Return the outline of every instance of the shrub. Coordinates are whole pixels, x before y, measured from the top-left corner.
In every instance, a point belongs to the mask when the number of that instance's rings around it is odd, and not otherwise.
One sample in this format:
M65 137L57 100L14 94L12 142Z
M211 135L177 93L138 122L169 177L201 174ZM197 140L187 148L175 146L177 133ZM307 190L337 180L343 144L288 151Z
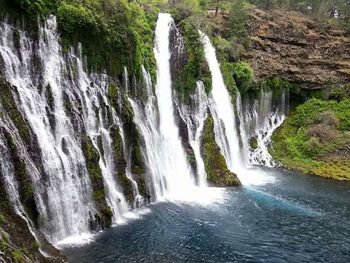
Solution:
M253 70L250 65L246 62L241 61L236 63L233 66L234 76L237 86L241 93L244 93L249 90L253 82L254 74L253 75Z
M322 123L318 123L320 124L315 124L310 127L309 128L307 132L308 136L312 137L316 137L322 142L329 142L333 141L336 137L337 135L337 131L333 128L329 126Z
M304 146L305 153L313 157L321 154L322 152L322 147L323 147L319 139L315 137L311 137L308 141L307 140Z
M331 127L336 128L339 126L339 120L336 115L333 111L326 111L321 113L315 117L314 122L316 124L323 124L323 125Z

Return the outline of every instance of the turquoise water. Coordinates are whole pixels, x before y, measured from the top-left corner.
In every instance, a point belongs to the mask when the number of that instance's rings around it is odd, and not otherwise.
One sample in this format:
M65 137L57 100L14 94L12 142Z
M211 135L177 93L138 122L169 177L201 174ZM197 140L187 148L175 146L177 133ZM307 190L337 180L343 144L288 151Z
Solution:
M97 235L94 241L83 246L67 248L64 252L72 262L259 262L350 262L350 188L349 184L275 170L270 170L270 174L276 178L274 183L256 187L245 187L238 189L225 189L222 198L210 204L184 203L160 203L149 206L150 212L135 220L131 220L128 224L109 229Z

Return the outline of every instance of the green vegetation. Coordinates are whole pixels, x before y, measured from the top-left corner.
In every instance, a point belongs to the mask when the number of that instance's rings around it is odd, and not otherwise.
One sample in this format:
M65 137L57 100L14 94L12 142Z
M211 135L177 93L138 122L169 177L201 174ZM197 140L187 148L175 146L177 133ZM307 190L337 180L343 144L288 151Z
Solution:
M107 70L109 74L120 77L123 72L124 65L128 68L131 75L141 76L141 66L144 65L150 71L152 76L155 77L155 63L153 53L153 33L158 9L156 5L150 7L136 1L118 0L61 0L57 1L53 0L6 0L3 4L5 11L12 12L20 10L22 14L32 21L37 21L37 16L45 17L52 13L57 16L59 29L64 46L75 46L81 42L83 46L83 52L87 57L88 65L95 70Z
M6 221L5 217L1 214L0 215L0 225L7 223L6 222Z
M201 151L205 165L205 169L207 173L207 180L211 183L217 186L236 186L241 185L236 175L229 171L227 167L225 159L220 150L219 146L216 144L214 132L214 122L212 117L210 115L205 122L201 144Z
M125 0L111 1L106 0L102 1L74 1L61 1L57 9L57 17L63 41L68 45L74 45L81 41L84 48L83 51L88 58L88 64L93 67L99 70L106 68L110 74L120 76L123 72L124 65L128 68L130 73L140 77L142 64L149 69L154 76L155 72L155 64L153 56L153 28L155 21L155 15L157 10L152 9L152 12L146 13L139 4Z
M113 107L121 118L123 129L128 132L125 135L125 143L130 151L131 171L139 187L140 194L145 197L147 191L144 177L145 173L145 166L141 150L140 141L140 137L134 122L133 121L133 111L128 99L122 90L111 82L108 89L108 97ZM126 167L126 163L123 151L122 139L119 133L119 129L116 127L111 127L111 135L113 139L113 145L116 156L116 161L118 169L118 180L123 186L124 195L126 196L129 203L131 206L133 204L134 196L131 182L126 176L125 171Z
M252 85L254 76L252 67L246 62L240 61L232 65L233 66L234 78L236 82L237 86L241 93L243 93L249 90L249 89Z
M316 99L311 99L297 108L273 136L273 143L270 151L274 158L279 161L286 167L301 170L302 172L340 180L350 180L350 157L348 153L350 142L350 99L345 99L339 102L335 101L328 101Z
M114 126L111 129L111 136L113 140L113 150L115 155L116 173L117 178L116 179L119 183L123 189L123 193L130 206L132 207L134 201L134 197L133 188L131 181L127 178L126 171L127 162L126 161L124 155L124 149L121 134L120 136L119 128Z
M92 196L94 200L100 215L95 215L95 218L103 219L99 223L101 228L109 227L111 224L112 213L110 208L107 205L105 198L105 190L103 181L102 172L99 165L99 161L100 157L91 140L89 136L85 134L82 138L82 147L83 153L85 157L87 170L89 175L92 187L92 192L93 190Z
M210 72L209 67L205 58L204 52L203 48L198 48L202 46L199 33L196 27L186 20L182 20L179 25L180 32L184 38L184 45L185 45L187 61L185 65L180 71L176 80L174 84L176 90L182 95L186 98L196 90L196 82L201 79L204 83L207 94L211 89L211 76Z
M0 79L0 91L1 95L0 100L1 105L3 106L10 118L14 123L22 139L29 145L31 136L30 135L30 131L29 126L26 121L21 114L16 105L17 105L14 99L11 91L10 84L7 83Z

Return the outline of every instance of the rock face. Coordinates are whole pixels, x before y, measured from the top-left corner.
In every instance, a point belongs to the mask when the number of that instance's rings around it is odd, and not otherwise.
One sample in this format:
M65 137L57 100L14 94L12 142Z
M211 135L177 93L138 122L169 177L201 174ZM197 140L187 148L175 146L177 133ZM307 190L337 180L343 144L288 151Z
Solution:
M250 37L251 45L244 57L251 62L254 70L256 81L277 77L299 85L304 89L319 89L332 87L332 85L344 86L350 83L350 37L346 36L344 32L330 27L321 31L318 24L314 21L298 13L277 11L264 11L256 9L251 12L248 24L248 30Z
M203 133L201 141L201 153L203 157L205 168L207 175L208 182L216 186L222 187L223 186L237 186L241 185L241 184L237 176L228 169L226 163L225 159L220 150L220 149L215 140L214 129L214 123L213 119L210 115L206 121L203 129Z

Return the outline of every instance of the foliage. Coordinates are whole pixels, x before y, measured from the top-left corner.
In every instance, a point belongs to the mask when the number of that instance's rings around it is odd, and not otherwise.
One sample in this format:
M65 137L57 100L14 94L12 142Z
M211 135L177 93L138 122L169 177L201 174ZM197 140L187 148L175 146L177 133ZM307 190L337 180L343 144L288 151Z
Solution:
M273 144L270 151L274 158L280 161L284 166L300 170L307 173L343 180L350 180L350 157L346 153L346 148L350 143L350 100L346 99L340 102L315 99L311 99L298 107L273 136Z
M8 8L15 10L21 10L24 14L28 15L28 18L35 20L36 20L38 15L41 16L47 15L55 8L58 1L52 0L4 0L0 5L4 5L7 9Z
M224 81L226 87L231 96L232 100L233 99L236 97L237 89L236 83L233 76L234 74L233 64L228 62L224 62L222 63L221 63L220 67Z
M76 0L70 1L62 0L57 9L57 15L60 29L64 42L68 45L76 44L80 41L83 45L85 55L87 55L89 65L94 66L100 70L106 68L110 74L114 74L118 76L122 74L124 66L128 68L130 73L139 76L141 73L141 66L144 65L155 75L155 64L153 56L153 30L155 15L151 12L147 14L137 3L120 0L116 1L106 0L97 1L87 0L83 2Z
M234 64L233 65L233 75L236 82L237 86L241 93L243 93L249 90L249 89L252 85L254 76L253 70L248 62L240 61Z
M6 221L5 217L1 214L0 215L0 225L7 223L6 222Z
M199 33L197 29L190 23L186 20L180 21L179 28L181 33L184 39L184 44L186 51L187 60L185 66L181 70L174 84L175 89L182 95L186 98L195 91L197 81L202 80L205 86L207 93L209 93L211 86L211 76L210 72L209 67L205 58L204 52L203 48L198 48L202 46Z
M232 9L230 11L224 34L227 39L232 39L236 42L243 45L247 46L248 42L248 34L247 29L248 13L249 9L245 1L239 0L234 0L232 5Z

